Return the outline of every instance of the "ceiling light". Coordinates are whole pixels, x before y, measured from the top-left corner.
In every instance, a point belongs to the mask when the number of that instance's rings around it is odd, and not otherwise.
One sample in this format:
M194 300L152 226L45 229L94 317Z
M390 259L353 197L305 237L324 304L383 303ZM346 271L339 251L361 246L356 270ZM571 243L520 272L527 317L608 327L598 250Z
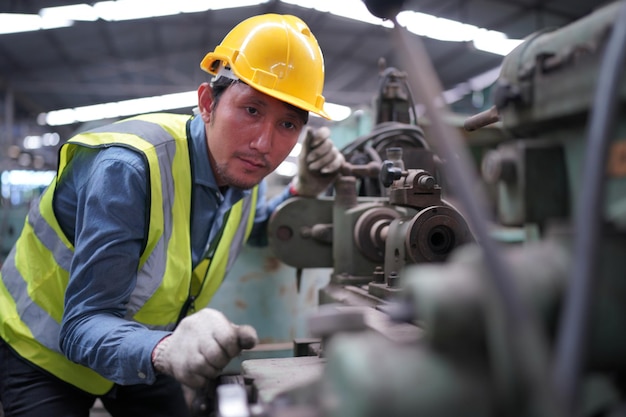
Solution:
M32 14L4 13L0 13L0 34L4 34L24 32L71 26L73 22L64 18L44 17L38 15Z
M39 15L43 18L57 18L55 19L63 18L67 20L80 21L96 21L99 17L92 6L82 3L84 4L78 4L63 6L44 8L39 11Z
M397 18L398 23L414 34L444 41L463 42L470 41L480 29L475 26L418 12L405 11L398 14Z
M122 101L58 110L40 114L38 118L38 123L53 126L64 125L73 123L135 115L139 114L192 107L197 105L197 91L191 91Z
M117 1L104 1L95 3L93 7L96 14L105 21L118 21L156 17L160 16L173 15L180 13L178 8L176 2L159 0L147 2L144 0L121 0Z
M475 48L483 51L505 56L518 45L524 41L509 39L504 33L486 29L452 20L438 17L417 12L405 11L398 14L398 23L405 27L409 31L418 35L443 41L462 42L471 42Z
M261 1L257 0L231 0L217 3L213 0L180 0L176 1L166 0L113 0L96 2L92 6L84 3L75 5L46 8L40 11L40 15L64 16L68 19L75 20L87 20L94 21L100 19L107 21L119 21L150 18L173 15L181 13L194 13L206 11L242 7L266 3L268 0Z

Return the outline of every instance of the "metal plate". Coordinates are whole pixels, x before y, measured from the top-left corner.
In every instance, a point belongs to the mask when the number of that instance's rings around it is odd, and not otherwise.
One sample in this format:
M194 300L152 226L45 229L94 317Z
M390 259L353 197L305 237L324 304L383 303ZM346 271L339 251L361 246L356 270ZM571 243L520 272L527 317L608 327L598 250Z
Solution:
M288 265L298 268L324 268L333 266L332 245L333 200L321 198L314 199L297 197L288 200L278 207L270 219L268 230L269 243L274 252L275 256ZM313 237L313 227L317 225L330 225L330 236L325 239Z

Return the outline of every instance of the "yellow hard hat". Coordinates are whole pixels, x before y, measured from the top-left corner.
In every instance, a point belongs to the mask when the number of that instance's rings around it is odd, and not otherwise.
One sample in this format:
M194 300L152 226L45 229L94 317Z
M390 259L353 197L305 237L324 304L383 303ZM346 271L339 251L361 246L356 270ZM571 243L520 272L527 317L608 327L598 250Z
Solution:
M246 19L233 28L216 48L205 56L200 65L203 70L215 75L224 67L228 67L240 79L252 87L270 96L326 118L331 119L323 109L325 100L322 94L324 82L324 69L323 56L316 39L306 24L298 17L290 15L264 14Z

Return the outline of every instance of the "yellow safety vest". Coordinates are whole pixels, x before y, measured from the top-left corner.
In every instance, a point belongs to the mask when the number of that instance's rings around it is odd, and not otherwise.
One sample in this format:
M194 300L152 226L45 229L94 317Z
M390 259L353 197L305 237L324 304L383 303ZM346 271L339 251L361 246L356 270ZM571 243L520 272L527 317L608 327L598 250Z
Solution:
M195 308L204 308L220 285L248 237L254 221L258 186L232 207L225 222L218 242L214 242L213 257L204 260L192 271L190 236L190 222L192 183L186 127L189 116L165 114L153 114L133 118L77 135L61 148L57 178L61 178L61 174L73 156L77 146L102 147L114 145L127 147L141 153L148 161L150 177L150 218L146 248L141 255L136 286L131 296L126 317L154 329L173 330L189 296L193 295ZM114 384L91 369L70 361L59 350L59 335L65 292L69 279L69 267L75 249L63 233L54 214L52 201L56 185L56 178L29 212L22 232L0 271L0 336L20 355L34 364L63 380L93 394L100 395L108 391Z

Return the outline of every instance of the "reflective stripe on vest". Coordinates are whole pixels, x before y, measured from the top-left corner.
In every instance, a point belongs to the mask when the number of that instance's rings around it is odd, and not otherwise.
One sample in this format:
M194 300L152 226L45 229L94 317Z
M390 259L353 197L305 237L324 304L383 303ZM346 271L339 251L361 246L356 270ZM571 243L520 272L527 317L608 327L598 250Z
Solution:
M131 147L144 155L150 167L150 222L146 248L141 257L136 286L131 295L127 316L152 328L171 329L188 294L191 283L190 219L191 173L186 137L187 116L152 115L126 120L110 126L81 134L62 147L58 177L74 154L73 145L97 147L114 145ZM87 368L68 361L59 351L58 340L64 295L73 248L61 231L52 209L53 183L42 195L39 204L33 206L27 218L22 234L5 262L0 275L0 336L22 356L64 380L94 394L103 394L113 384ZM257 188L233 207L210 269L199 265L192 275L201 275L204 282L196 304L202 307L206 305L221 282L249 234L253 223Z

